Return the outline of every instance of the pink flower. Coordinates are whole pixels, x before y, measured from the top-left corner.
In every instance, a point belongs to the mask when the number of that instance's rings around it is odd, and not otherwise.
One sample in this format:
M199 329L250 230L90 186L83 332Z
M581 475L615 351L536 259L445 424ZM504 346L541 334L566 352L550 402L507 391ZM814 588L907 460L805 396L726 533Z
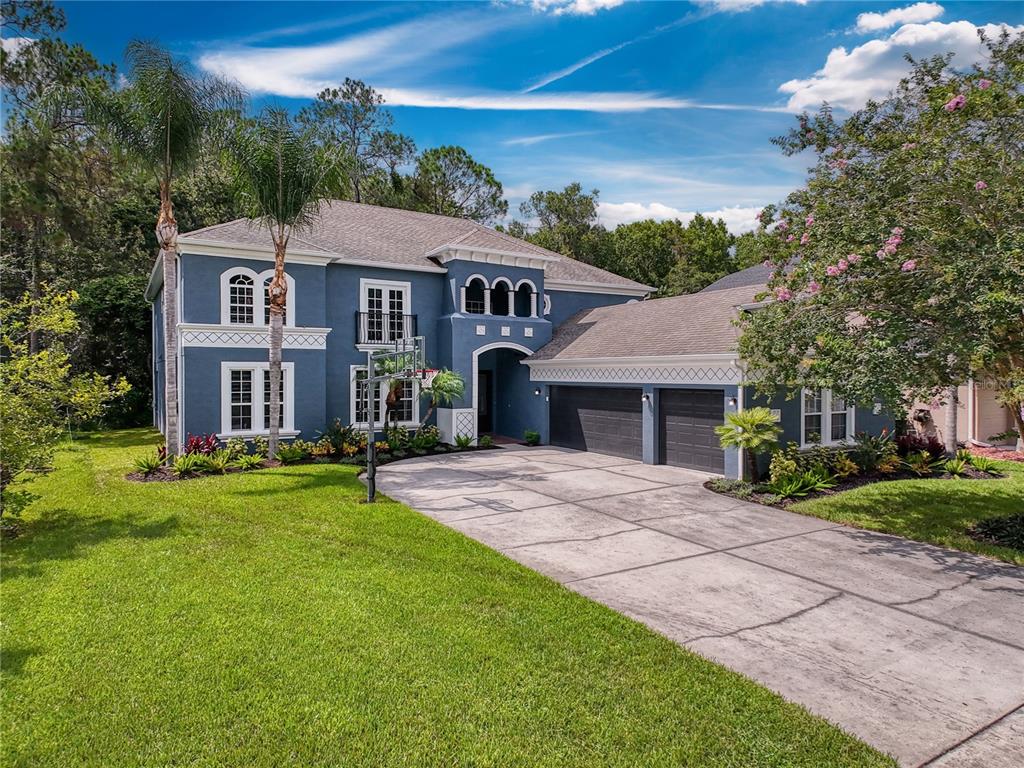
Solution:
M901 271L906 272L910 272L915 270L917 266L917 262L913 259L909 259L901 265Z
M988 184L983 180L979 180L974 184L976 191L980 191L984 190L988 188Z
M883 247L882 252L887 255L894 255L897 251L897 245L892 243L887 243Z
M791 234L786 238L786 242L791 242L795 240L795 235Z
M992 81L983 78L978 81L977 85L979 89L983 90L987 90L992 85Z
M813 214L807 216L805 222L807 227L808 226L809 227L813 225L815 220Z
M891 230L891 234L897 236L902 236L904 233L904 229L901 227L895 227Z
M808 140L814 140L815 138L815 133L814 131L808 130L805 135Z
M839 268L835 265L831 265L826 268L826 274L831 277L835 277L839 276L840 272Z
M786 287L780 287L776 289L775 294L777 299L784 302L792 299L793 295L792 291Z
M816 294L820 292L822 286L816 280L811 280L808 285L808 291L812 294Z
M962 108L966 102L966 98L963 94L959 94L954 97L944 105L944 109L949 112L952 112Z
M764 259L762 266L767 269L771 269L773 268L773 264L771 260L770 259L766 259L765 261Z
M902 145L902 149L905 150L909 150L913 149L917 147L917 143L915 142L907 142Z
M778 222L777 227L779 231L784 231L788 229L789 225L787 220L783 219Z
M876 252L876 256L879 260L883 260L884 259L886 255L885 251L880 249Z
M804 232L801 237L800 242L801 245L806 245L809 241L810 237L808 232Z
M859 262L861 258L860 254L856 253L850 253L847 257L847 261L851 264L855 264Z
M847 270L849 266L849 262L845 259L840 259L837 263L837 267L839 271L843 272Z
M848 166L848 160L841 158L835 160L831 162L832 167L842 170Z

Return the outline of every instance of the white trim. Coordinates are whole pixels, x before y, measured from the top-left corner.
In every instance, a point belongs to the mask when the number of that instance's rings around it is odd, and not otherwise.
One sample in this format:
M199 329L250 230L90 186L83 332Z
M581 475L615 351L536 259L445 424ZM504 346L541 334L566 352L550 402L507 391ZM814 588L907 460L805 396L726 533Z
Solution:
M499 283L506 285L506 297L507 309L505 315L500 317L515 317L514 287L512 281L508 278L504 276L500 276L493 279L490 289L490 299L487 314L492 314L493 308L493 294Z
M356 401L357 387L356 372L368 370L366 364L350 364L349 393L350 414L349 423L356 428L368 429L368 422L356 422ZM397 425L408 428L419 426L420 410L420 390L419 379L411 379L413 386L413 396L412 419L407 421L399 421ZM386 402L387 392L382 382L377 382L379 411L382 421L386 411ZM387 426L381 421L376 424L378 430L382 430Z
M479 273L474 273L466 278L463 285L468 287L471 282L475 279L479 279L483 282L485 290L491 287L489 282L487 278L483 275Z
M490 315L490 284L487 278L483 274L476 273L467 277L460 289L460 312L465 315L478 316L482 313L472 313L468 311L466 305L468 288L473 281L479 279L483 284L483 298L484 308L483 315Z
M446 244L424 254L428 258L435 258L443 264L455 260L477 262L532 269L545 270L548 264L560 260L559 256L524 252L518 252L472 246L461 247L456 244Z
M513 292L514 288L512 281L508 277L502 276L498 276L492 281L490 288L493 290L499 283L503 283L506 285L509 292Z
M649 286L634 287L630 286L623 286L606 283L584 281L545 279L545 290L622 295L643 297L657 289Z
M483 353L491 350L504 348L523 353L528 357L533 351L526 347L517 343L509 341L500 341L487 344L474 350L472 354L472 410L474 418L474 437L479 436L478 405L479 384L478 380L479 366L479 356Z
M412 289L410 281L401 281L387 280L372 278L360 278L359 285L359 306L360 312L368 312L368 297L367 292L369 288L380 288L387 290L400 289L403 294L403 314L413 314L408 311L411 307ZM387 310L383 311L387 314Z
M973 377L969 377L967 381L966 390L966 398L967 422L966 439L969 441L977 441L975 425L976 409L976 391Z
M593 367L629 365L672 365L681 364L692 365L706 363L731 363L738 364L739 358L735 353L711 353L705 354L658 356L575 358L564 359L560 358L552 358L524 361L530 367L551 367L582 366Z
M269 434L269 428L231 431L230 370L249 370L253 372L252 391L253 395L252 412L253 423L262 422L264 409L262 372L269 370L269 362L221 361L221 430L217 436L222 439L232 437L249 437ZM284 373L284 419L280 427L281 436L294 437L300 433L294 429L294 391L295 387L294 362L282 362L281 366Z
M439 274L445 274L449 271L445 268L432 265L426 265L399 263L347 257L336 257L331 260L331 264L395 270L423 272Z
M538 291L535 283L531 280L527 278L522 278L515 284L514 293L518 293L519 289L522 285L529 285L531 289L530 298L530 318L537 318L537 301Z
M804 387L800 393L800 406L799 441L801 449L808 449L816 445L830 446L841 445L846 443L855 436L855 405L848 405L846 409L847 420L846 425L846 437L838 440L831 439L832 401L832 391L824 388L820 390L821 404L821 440L816 443L808 443L805 438L805 393L815 391Z
M650 357L614 358L526 360L522 362L530 367L530 380L538 382L635 384L661 384L735 385L742 381L742 372L738 364L738 358L731 354Z
M269 331L267 326L262 325L179 323L177 327L179 347L228 348L269 349ZM282 345L285 349L308 349L319 350L326 349L326 338L332 329L315 327L284 327Z
M548 317L551 313L552 303L550 295L545 292L543 299L543 315Z
M291 275L285 272L285 278L287 286L286 305L284 323L284 327L295 327L295 308L297 301L295 282ZM266 298L265 281L274 276L274 269L268 269L259 273L258 285L261 309L258 320L260 325L268 326L269 324L263 322L267 307L265 303Z

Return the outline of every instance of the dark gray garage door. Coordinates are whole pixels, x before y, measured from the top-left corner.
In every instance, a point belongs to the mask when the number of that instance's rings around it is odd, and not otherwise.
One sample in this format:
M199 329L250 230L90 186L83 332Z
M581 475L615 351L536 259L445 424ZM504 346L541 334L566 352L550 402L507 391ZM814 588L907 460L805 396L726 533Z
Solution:
M550 419L551 441L553 445L636 459L642 458L642 402L640 389L555 386L550 389Z
M720 446L718 437L713 430L724 422L724 390L683 390L665 389L660 392L659 409L659 424L660 463L718 473L724 472L724 453Z

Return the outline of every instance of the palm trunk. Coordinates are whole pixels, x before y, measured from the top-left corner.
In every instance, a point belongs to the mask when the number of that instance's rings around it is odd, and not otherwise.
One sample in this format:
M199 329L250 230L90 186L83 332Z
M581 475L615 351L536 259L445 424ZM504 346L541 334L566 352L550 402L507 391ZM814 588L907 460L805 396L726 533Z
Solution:
M750 475L750 482L755 483L758 481L759 477L757 454L753 451L747 448L745 452L746 453Z
M270 458L275 458L280 440L281 381L283 328L287 289L287 283L284 277L284 266L287 243L286 238L278 237L275 241L275 265L274 276L269 286L270 302L269 355L270 396L269 433L268 446Z
M163 181L160 185L161 204L156 230L156 234L160 249L159 257L162 263L163 285L164 357L165 419L164 434L168 456L178 456L180 445L178 415L177 326L177 297L176 256L178 229L170 197L169 183Z
M957 450L958 390L958 386L952 386L948 390L944 424L944 444L947 454L954 455Z

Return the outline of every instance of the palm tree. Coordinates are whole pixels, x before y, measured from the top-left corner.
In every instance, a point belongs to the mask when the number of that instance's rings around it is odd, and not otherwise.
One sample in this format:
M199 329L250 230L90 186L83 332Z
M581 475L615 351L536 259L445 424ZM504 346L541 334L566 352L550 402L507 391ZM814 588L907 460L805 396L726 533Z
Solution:
M269 229L274 248L274 275L268 288L270 304L269 353L270 396L269 456L276 456L280 435L280 407L281 355L287 288L284 269L288 242L293 232L309 227L317 220L324 204L341 195L344 188L344 158L338 151L319 147L311 133L294 126L287 112L279 108L265 108L258 118L243 122L228 144L239 192L251 207L255 219Z
M751 482L757 482L759 475L757 460L757 455L776 445L778 436L781 432L777 418L767 407L756 407L729 413L726 416L726 424L714 428L720 439L720 443L723 448L733 447L746 450Z
M128 44L125 54L128 85L113 93L91 94L86 97L86 115L91 122L110 134L118 147L157 178L160 202L156 230L163 275L163 300L165 388L165 436L168 453L175 456L179 449L177 386L177 284L176 269L178 229L172 202L172 182L192 166L200 152L203 138L226 109L241 106L242 94L238 88L222 80L197 74L186 62L176 59L167 51L154 43L136 40Z
M438 405L446 405L463 396L465 389L465 382L463 377L460 373L446 369L442 369L435 374L431 383L421 389L421 396L428 396L430 399L428 408L419 425L418 430L423 428Z

